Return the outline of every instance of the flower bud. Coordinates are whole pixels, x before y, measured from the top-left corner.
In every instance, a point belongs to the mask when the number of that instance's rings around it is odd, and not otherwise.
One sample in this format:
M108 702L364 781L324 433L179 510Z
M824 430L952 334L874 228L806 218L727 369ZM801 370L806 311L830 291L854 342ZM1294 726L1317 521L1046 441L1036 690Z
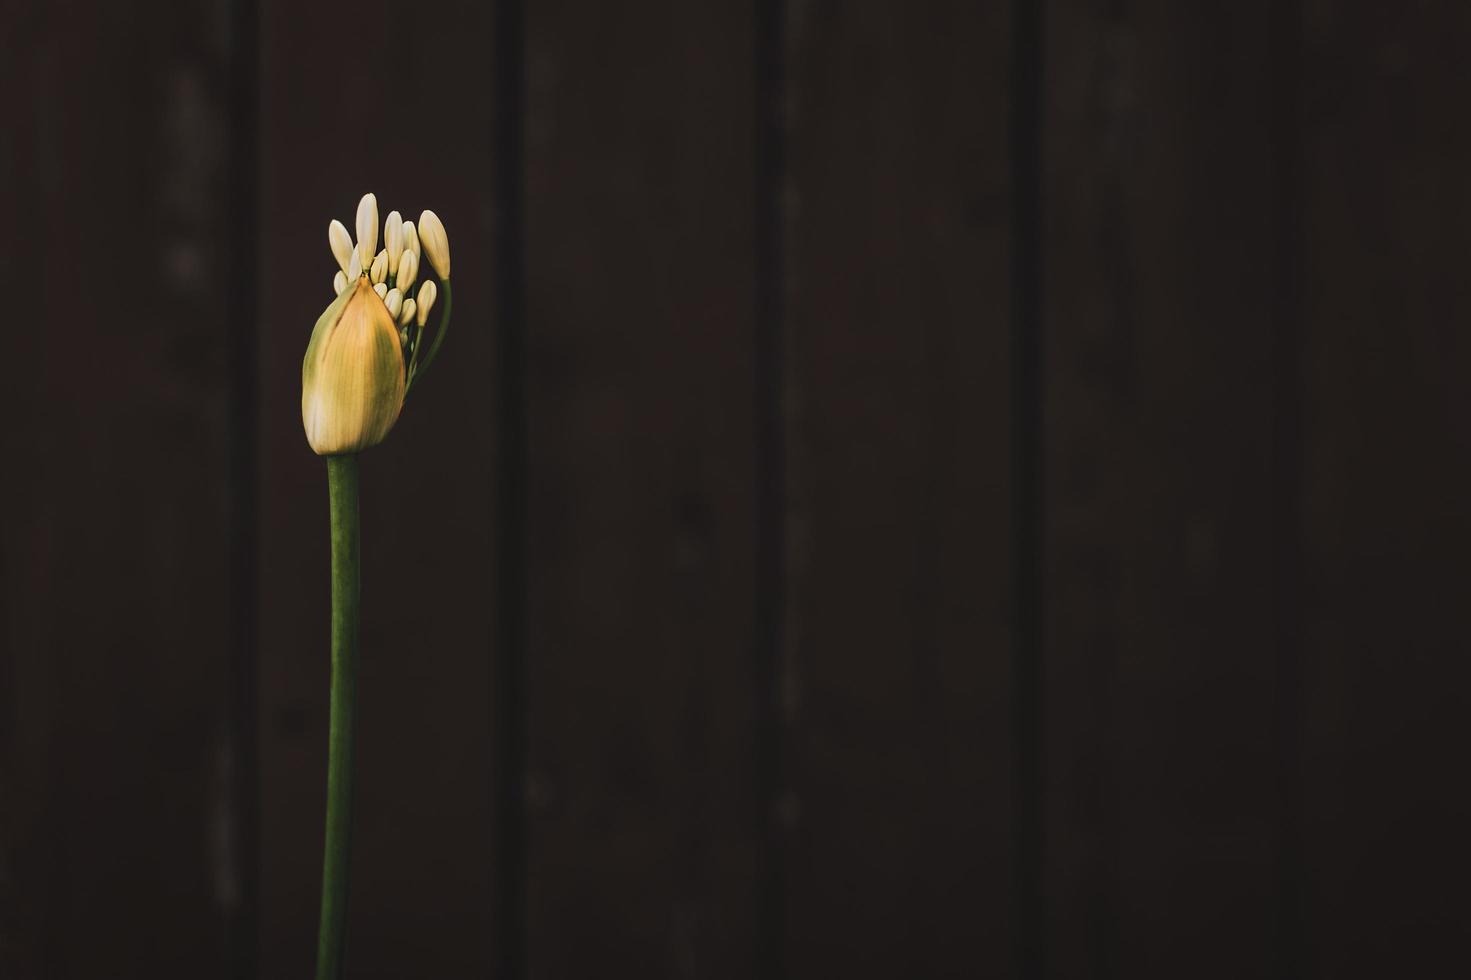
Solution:
M403 234L403 223L400 213L396 210L390 212L385 222L385 247L388 258L388 274L396 274L399 261L404 249Z
M421 285L418 295L416 317L417 315L417 323L421 328L425 326L430 311L437 297L437 287L434 281L428 280Z
M350 283L354 282L363 275L363 269L360 252L358 247L354 246L350 254L349 261L345 268L346 278Z
M405 391L405 367L399 337L393 319L366 279L361 277L329 305L316 323L302 364L302 415L306 437L313 450L321 456L354 453L382 442L400 415Z
M411 252L407 252L400 258L400 264L395 284L407 293L417 277L418 265L418 254Z
M387 277L388 259L386 250L380 250L371 265L370 274L370 278L373 283L384 283Z
M425 210L421 215L417 230L424 254L440 279L448 279L450 275L450 255L446 232L442 223L436 214L430 210Z
M416 302L414 298L410 297L403 301L402 309L398 317L398 322L400 326L405 326L415 319Z
M403 300L403 296L398 288L389 289L384 299L385 306L390 314L396 321L401 311Z
M372 289L378 295L380 299L386 299L388 288L386 283L381 282L379 283L373 284Z
M347 288L347 280L344 271L338 271L335 276L333 282L334 295L341 295L343 291Z
M329 226L329 245L334 256L346 277L353 246L352 239L344 225L339 221L334 219Z
M413 252L417 258L421 253L421 245L415 225L413 221L405 221L403 224L403 230L404 248L405 252Z
M378 210L375 194L367 193L359 202L356 218L357 241L361 257L375 256L377 252L378 228Z

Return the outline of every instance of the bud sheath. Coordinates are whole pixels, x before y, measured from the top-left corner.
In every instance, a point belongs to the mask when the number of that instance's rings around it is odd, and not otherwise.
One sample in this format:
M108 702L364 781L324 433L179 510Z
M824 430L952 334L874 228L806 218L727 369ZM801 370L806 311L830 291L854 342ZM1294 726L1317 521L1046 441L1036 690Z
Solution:
M303 362L302 413L305 432L312 449L321 456L354 453L380 443L392 428L401 412L405 390L405 365L394 319L365 276L361 277L328 306L316 324Z

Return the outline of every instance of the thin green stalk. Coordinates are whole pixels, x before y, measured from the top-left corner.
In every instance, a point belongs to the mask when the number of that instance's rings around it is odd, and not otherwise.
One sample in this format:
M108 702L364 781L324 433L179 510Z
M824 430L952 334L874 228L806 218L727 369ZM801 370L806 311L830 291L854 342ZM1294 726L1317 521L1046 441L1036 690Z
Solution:
M439 303L440 318L433 342L422 364L418 364L419 349L416 345L410 367L410 377L406 394L434 361L448 329L452 307L452 293L449 279L445 278L440 284L443 295ZM422 343L422 331L419 342Z
M358 667L360 578L359 463L356 455L327 456L331 545L331 678L327 808L321 913L316 980L340 980L345 949L351 828L357 671Z

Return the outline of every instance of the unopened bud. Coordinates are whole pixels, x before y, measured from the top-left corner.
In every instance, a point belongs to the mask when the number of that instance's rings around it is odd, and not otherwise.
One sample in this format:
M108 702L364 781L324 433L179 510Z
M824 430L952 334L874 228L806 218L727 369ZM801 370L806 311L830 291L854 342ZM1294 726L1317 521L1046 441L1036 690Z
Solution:
M420 217L417 230L424 254L441 279L448 279L450 275L450 255L446 232L442 223L436 214L430 210L425 210Z
M333 282L334 295L341 295L343 291L347 288L347 279L344 271L338 271L335 276Z
M388 258L388 274L396 274L400 257L404 249L403 236L403 223L400 213L396 210L390 212L385 222L385 248Z
M388 287L386 283L381 282L372 285L373 292L376 292L380 299L384 299L387 293Z
M417 278L418 266L418 254L411 252L405 252L401 258L396 280L396 284L407 293Z
M398 288L389 289L384 299L385 305L390 315L396 320L401 312L403 297Z
M421 285L418 295L416 316L418 324L421 328L425 326L430 311L437 297L437 287L434 281L428 280Z
M421 245L415 225L413 221L404 221L403 226L404 248L406 252L412 252L418 257L421 253Z
M353 246L352 239L345 226L339 221L334 219L329 226L329 244L334 257L346 276L348 268Z
M382 283L386 281L388 265L388 258L386 250L380 250L371 265L370 272L370 278L373 283Z
M357 243L362 257L375 256L378 250L378 210L375 194L369 193L363 196L359 203L356 216L356 225Z
M403 301L402 308L398 317L398 323L401 325L406 325L415 319L416 302L414 298L410 297Z
M382 442L401 413L405 389L405 367L398 332L384 305L375 297L370 299L371 285L362 279L338 296L317 321L302 366L302 414L305 433L313 450L321 456L354 453Z

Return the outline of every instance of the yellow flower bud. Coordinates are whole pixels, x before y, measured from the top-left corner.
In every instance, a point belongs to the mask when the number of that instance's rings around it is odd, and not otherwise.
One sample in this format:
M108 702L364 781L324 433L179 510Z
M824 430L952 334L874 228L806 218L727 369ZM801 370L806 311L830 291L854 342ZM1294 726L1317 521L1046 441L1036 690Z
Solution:
M405 252L413 252L417 258L421 253L421 246L415 225L413 221L404 221L402 230Z
M403 223L400 213L396 210L390 212L385 222L385 248L388 258L388 274L396 274L399 261L404 249L403 232Z
M395 284L406 293L413 284L417 277L418 265L418 254L411 252L407 252L400 258L400 264Z
M395 288L389 290L384 298L384 303L389 313L396 321L402 308L403 296L399 289Z
M386 283L381 282L379 283L373 284L372 289L378 295L380 299L386 299L388 288Z
M358 452L382 442L401 413L405 390L405 367L398 333L392 317L365 277L361 278L329 305L316 323L302 364L302 418L308 442L318 455L334 455Z
M347 288L347 280L344 272L338 271L334 277L333 284L334 295L341 295L343 291Z
M359 252L365 263L371 264L370 256L375 256L377 252L378 230L378 210L375 194L369 193L363 196L359 203L356 216L356 229Z
M430 210L426 210L421 213L417 231L424 253L440 279L448 279L450 275L450 255L446 232L442 223L436 214Z
M421 285L418 295L416 316L418 326L425 327L429 313L437 297L437 287L434 281L428 280Z
M370 278L373 283L384 283L387 277L388 263L388 258L386 250L380 250L370 266Z
M347 276L353 245L351 237L344 225L339 221L334 219L329 226L329 244L334 257L343 271Z
M360 253L358 247L354 246L350 254L349 261L345 268L346 276L349 282L354 282L363 275L363 268Z
M403 301L402 309L398 317L398 325L405 326L415 319L416 302L414 298L410 297Z

